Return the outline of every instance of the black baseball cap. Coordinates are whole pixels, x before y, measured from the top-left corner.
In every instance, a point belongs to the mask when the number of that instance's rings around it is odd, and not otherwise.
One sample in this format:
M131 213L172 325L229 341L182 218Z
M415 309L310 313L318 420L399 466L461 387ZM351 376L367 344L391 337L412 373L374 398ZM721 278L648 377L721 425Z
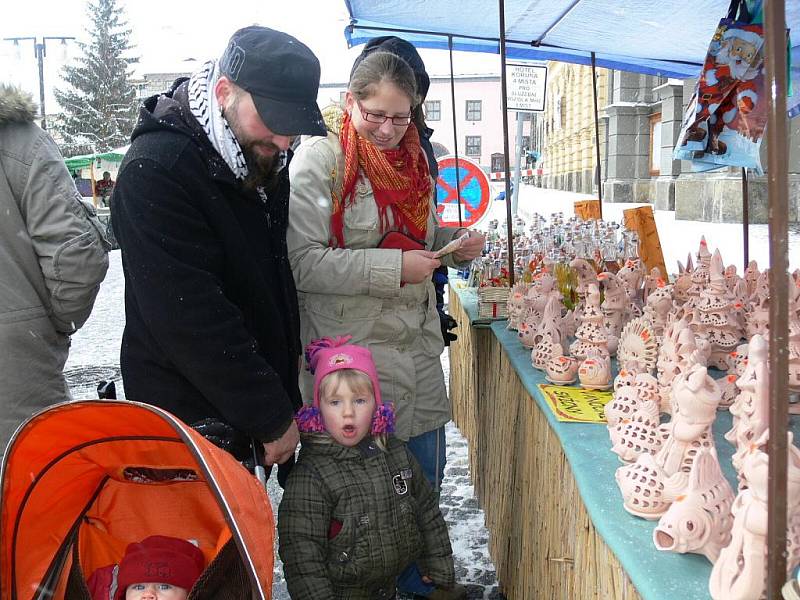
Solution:
M322 136L326 135L325 125L316 101L320 76L320 63L312 51L300 41L286 33L259 26L249 26L234 32L220 60L220 72L237 85L250 93L260 117L268 128L278 135L297 135L301 134Z

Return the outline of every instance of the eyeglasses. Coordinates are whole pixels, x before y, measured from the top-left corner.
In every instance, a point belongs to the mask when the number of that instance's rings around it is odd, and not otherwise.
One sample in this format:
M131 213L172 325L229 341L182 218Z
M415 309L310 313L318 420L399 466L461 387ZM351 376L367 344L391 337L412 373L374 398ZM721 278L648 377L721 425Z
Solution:
M365 110L360 101L356 100L358 106L362 116L367 122L378 124L382 124L391 119L392 124L396 126L408 126L411 122L412 118L411 114L403 116L394 116L392 117L385 115L368 112Z

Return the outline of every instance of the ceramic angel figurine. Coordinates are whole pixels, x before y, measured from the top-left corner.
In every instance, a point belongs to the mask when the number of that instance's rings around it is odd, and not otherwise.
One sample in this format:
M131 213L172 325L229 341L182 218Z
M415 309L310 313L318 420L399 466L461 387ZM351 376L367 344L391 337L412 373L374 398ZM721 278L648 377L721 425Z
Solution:
M748 295L752 295L755 291L756 285L760 274L756 260L751 260L744 272L744 280L747 286Z
M616 478L624 499L624 508L632 514L653 520L664 514L673 500L686 491L692 465L700 449L705 448L716 454L711 426L715 418L720 392L714 380L708 376L705 366L695 365L687 372L681 374L675 379L672 391L675 410L671 421L660 428L667 434L660 450L653 456L643 453L634 464L622 467L616 471Z
M721 549L730 544L732 521L731 506L734 499L734 492L722 472L716 455L707 449L702 449L697 453L690 472L687 492L677 497L665 514L661 518L653 533L653 538L656 548L663 551L703 554L713 563L718 559Z

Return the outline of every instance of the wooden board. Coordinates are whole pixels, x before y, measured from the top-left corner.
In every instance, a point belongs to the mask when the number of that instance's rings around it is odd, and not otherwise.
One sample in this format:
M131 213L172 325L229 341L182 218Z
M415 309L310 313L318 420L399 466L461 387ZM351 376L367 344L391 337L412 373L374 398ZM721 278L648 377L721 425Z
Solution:
M626 228L637 232L640 239L639 254L647 269L648 274L655 267L659 268L662 276L669 277L665 265L662 250L652 207L648 205L624 210L624 224Z
M596 199L580 201L574 201L574 212L576 216L583 220L594 220L601 219L601 213L600 200Z

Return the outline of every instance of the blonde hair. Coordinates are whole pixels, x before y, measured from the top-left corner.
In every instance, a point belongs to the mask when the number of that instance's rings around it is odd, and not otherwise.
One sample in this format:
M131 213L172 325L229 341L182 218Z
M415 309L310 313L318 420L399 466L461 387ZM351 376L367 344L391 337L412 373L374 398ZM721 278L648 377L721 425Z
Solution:
M403 59L392 53L383 51L376 51L366 56L359 64L352 73L348 88L358 101L367 99L375 93L375 87L386 80L398 88L409 98L412 109L421 103L417 92L416 80L413 70Z
M358 394L370 395L376 402L375 408L377 409L377 400L375 400L375 393L372 382L369 376L362 371L355 369L343 368L334 371L325 376L319 384L319 397L320 403L326 398L337 393L344 383L353 393ZM385 452L387 449L388 440L386 434L371 434L377 447Z

